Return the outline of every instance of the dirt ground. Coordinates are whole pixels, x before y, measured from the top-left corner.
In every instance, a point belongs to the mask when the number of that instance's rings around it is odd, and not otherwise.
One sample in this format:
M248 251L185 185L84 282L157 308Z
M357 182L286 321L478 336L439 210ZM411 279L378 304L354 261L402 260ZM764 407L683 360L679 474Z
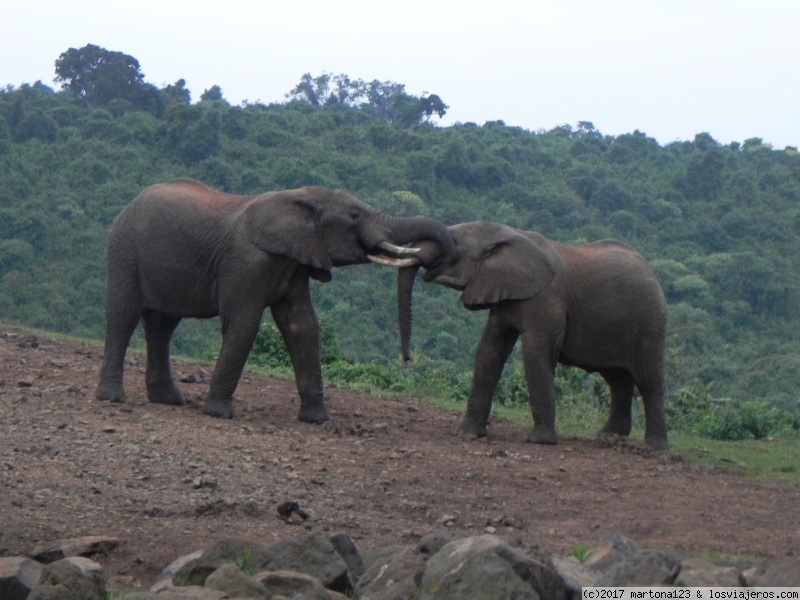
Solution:
M236 394L236 420L217 420L198 412L212 366L175 362L174 373L199 383L179 383L191 403L182 408L148 403L144 391L143 356L130 353L125 375L128 404L98 402L92 397L103 349L78 343L38 338L7 328L0 331L0 556L27 554L40 543L81 536L104 535L119 538L120 546L99 560L110 577L129 586L149 585L172 560L230 536L270 543L316 531L348 533L362 552L388 546L413 546L420 536L447 525L475 535L491 528L508 540L518 538L543 553L567 553L579 543L594 544L609 536L622 533L643 548L717 552L774 557L800 554L800 487L756 481L733 474L688 465L675 455L651 455L637 442L603 443L588 439L564 439L559 446L526 445L522 428L494 420L487 439L467 442L451 434L461 417L420 400L387 399L334 387L325 389L335 424L318 427L297 422L298 399L293 382L246 372ZM296 502L307 517L280 518L277 508L285 502Z

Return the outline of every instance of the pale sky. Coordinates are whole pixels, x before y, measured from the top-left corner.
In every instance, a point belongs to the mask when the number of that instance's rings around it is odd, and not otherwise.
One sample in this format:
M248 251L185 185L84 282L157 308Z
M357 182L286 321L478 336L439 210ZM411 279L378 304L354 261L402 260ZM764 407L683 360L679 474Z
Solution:
M602 134L617 135L639 130L665 144L706 132L722 144L758 137L777 149L800 144L800 0L407 0L388 2L353 0L218 0L212 1L0 0L0 86L42 82L56 89L54 63L61 53L90 43L136 57L147 82L160 87L184 78L195 102L206 89L218 84L228 102L282 102L304 73L343 73L354 79L400 82L412 96L435 92L450 107L440 125L498 120L533 131L589 120Z

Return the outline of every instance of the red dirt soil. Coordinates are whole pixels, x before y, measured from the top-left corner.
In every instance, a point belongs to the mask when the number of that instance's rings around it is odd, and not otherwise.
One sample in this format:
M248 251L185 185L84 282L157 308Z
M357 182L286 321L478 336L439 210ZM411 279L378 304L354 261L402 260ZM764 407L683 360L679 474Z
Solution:
M269 544L313 531L348 533L362 552L383 547L415 545L420 536L446 525L477 535L490 527L507 540L518 539L546 554L566 554L579 543L594 544L614 534L625 534L641 548L781 557L800 553L800 488L691 465L670 454L651 455L639 442L565 438L557 447L526 444L525 430L494 418L487 439L468 442L452 434L461 416L420 400L388 399L335 387L325 388L335 423L319 426L297 422L298 399L293 382L247 372L237 391L235 420L209 418L198 410L208 383L179 383L190 402L184 408L147 403L144 387L143 356L130 353L125 370L128 404L99 403L93 396L103 349L80 343L40 338L5 327L0 334L0 556L29 554L37 544L94 534L119 538L119 547L98 559L109 577L128 586L149 586L161 570L176 558L233 536ZM214 366L174 362L175 375L193 375L203 382ZM282 520L276 508L286 501L297 502L310 518Z

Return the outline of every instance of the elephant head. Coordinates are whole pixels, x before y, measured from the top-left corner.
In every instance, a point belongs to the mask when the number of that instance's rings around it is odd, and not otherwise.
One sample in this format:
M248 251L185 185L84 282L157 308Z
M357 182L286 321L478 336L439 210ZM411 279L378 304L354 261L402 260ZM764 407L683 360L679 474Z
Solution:
M412 295L415 278L420 267L426 267L424 279L462 292L461 301L468 310L482 310L505 300L520 300L533 297L546 287L554 277L559 258L544 242L544 238L535 233L523 232L498 223L473 222L455 225L448 228L455 242L456 252L453 256L433 242L418 243L419 251L408 261L416 264L400 269L398 276L398 312L400 320L401 348L404 361L410 360L410 341L412 325Z
M427 240L438 248L444 257L455 256L454 242L445 226L437 221L426 217L394 217L384 214L345 192L322 187L307 187L298 189L266 194L247 205L248 216L244 219L247 237L258 247L270 254L284 255L312 268L312 277L329 281L331 267L365 263L369 261L396 267L414 264L408 259L418 251L405 245Z

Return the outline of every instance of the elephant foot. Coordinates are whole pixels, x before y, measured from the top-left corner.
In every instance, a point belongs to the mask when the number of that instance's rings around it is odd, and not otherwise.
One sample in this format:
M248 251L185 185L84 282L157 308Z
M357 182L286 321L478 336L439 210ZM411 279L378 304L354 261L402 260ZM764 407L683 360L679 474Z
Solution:
M534 427L533 431L526 437L526 442L531 443L550 445L555 445L559 443L559 438L555 431L551 429L538 428Z
M95 398L102 401L109 401L115 403L122 403L126 402L126 397L122 384L108 384L100 383L96 389Z
M230 419L235 418L236 415L233 407L233 403L231 399L226 400L207 398L200 409L202 413L215 417Z
M332 417L326 402L323 401L312 405L301 405L298 415L298 420L309 423L320 424L332 421Z
M626 437L629 435L632 427L630 421L621 422L617 422L609 420L604 425L598 433L596 437L601 437L607 435L616 435Z
M651 450L656 451L665 451L669 450L669 445L666 436L649 436L645 435L645 441L647 445Z
M157 403L169 405L185 405L186 402L183 394L171 381L165 385L154 385L148 386L147 392L148 396L148 400L152 403Z
M464 418L456 429L455 434L466 439L470 440L485 437L487 436L487 429L485 424L480 424L466 418Z

